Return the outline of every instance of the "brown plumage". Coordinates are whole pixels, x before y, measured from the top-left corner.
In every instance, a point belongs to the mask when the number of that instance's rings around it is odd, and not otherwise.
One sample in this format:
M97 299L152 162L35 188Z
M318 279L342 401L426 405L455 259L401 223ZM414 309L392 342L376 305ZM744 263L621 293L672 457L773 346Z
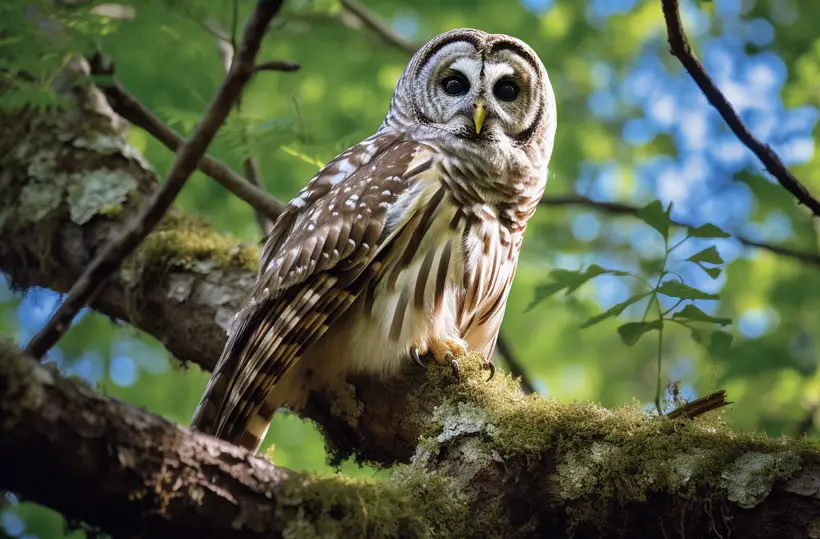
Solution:
M384 376L395 374L416 351L446 363L470 348L482 352L490 362L526 226L543 192L555 129L555 106L549 80L539 59L529 47L512 37L465 29L438 35L414 56L401 78L384 123L376 134L342 153L320 170L280 216L264 247L256 285L229 329L229 338L192 421L192 427L252 449L259 447L277 407L301 408L309 391L349 371L362 371Z

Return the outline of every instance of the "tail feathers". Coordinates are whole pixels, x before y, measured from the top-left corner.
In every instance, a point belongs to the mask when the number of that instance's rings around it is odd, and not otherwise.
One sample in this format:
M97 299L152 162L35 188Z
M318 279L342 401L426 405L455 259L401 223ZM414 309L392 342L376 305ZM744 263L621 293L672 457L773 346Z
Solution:
M226 394L228 390L228 377L220 373L214 375L209 382L192 418L190 428L216 437L255 452L259 447L264 439L277 407L272 403L270 398L263 404L247 425L222 424L222 404L227 401ZM246 405L249 403L240 403L240 406Z

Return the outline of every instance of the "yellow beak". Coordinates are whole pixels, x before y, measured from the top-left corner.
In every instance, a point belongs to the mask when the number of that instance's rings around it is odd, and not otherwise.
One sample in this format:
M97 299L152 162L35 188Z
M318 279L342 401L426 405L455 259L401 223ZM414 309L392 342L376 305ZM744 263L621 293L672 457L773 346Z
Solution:
M473 117L476 133L476 134L480 134L482 127L486 117L486 104L484 98L478 98L474 104L474 112Z

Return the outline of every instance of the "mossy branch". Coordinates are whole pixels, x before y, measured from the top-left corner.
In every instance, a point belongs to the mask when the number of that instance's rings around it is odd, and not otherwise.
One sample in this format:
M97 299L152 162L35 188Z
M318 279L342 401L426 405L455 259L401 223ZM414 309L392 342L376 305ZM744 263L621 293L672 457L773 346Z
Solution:
M443 371L431 370L414 398L442 395L409 465L397 467L389 481L352 480L341 477L315 478L278 468L238 447L185 428L121 402L98 395L82 383L68 380L23 354L12 342L2 339L0 351L0 488L14 490L20 497L52 507L70 519L118 537L360 537L614 537L724 537L731 531L742 537L807 537L820 514L818 483L820 456L808 442L787 442L731 433L715 416L706 421L648 418L637 404L610 411L594 405L562 404L534 395L524 396L510 377L502 376L487 385L479 357L464 358L463 383L457 384Z
M427 537L433 531L444 536L457 536L465 521L464 506L455 502L459 497L448 480L422 474L409 474L390 482L348 479L343 477L315 478L279 468L243 449L180 426L119 401L100 396L83 385L63 378L24 354L9 340L0 339L0 487L14 491L22 498L52 507L68 518L117 537L150 537L154 539L186 537L232 538L313 537Z

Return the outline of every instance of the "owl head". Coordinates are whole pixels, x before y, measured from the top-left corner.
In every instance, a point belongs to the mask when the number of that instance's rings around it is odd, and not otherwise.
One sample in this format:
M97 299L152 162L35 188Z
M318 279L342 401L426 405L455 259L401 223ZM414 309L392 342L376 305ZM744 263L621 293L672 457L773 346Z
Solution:
M549 159L556 128L556 112L554 94L544 65L532 48L519 39L503 34L491 34L475 29L456 29L434 37L413 56L399 81L384 125L396 128L415 126L442 136L483 146L537 147Z

